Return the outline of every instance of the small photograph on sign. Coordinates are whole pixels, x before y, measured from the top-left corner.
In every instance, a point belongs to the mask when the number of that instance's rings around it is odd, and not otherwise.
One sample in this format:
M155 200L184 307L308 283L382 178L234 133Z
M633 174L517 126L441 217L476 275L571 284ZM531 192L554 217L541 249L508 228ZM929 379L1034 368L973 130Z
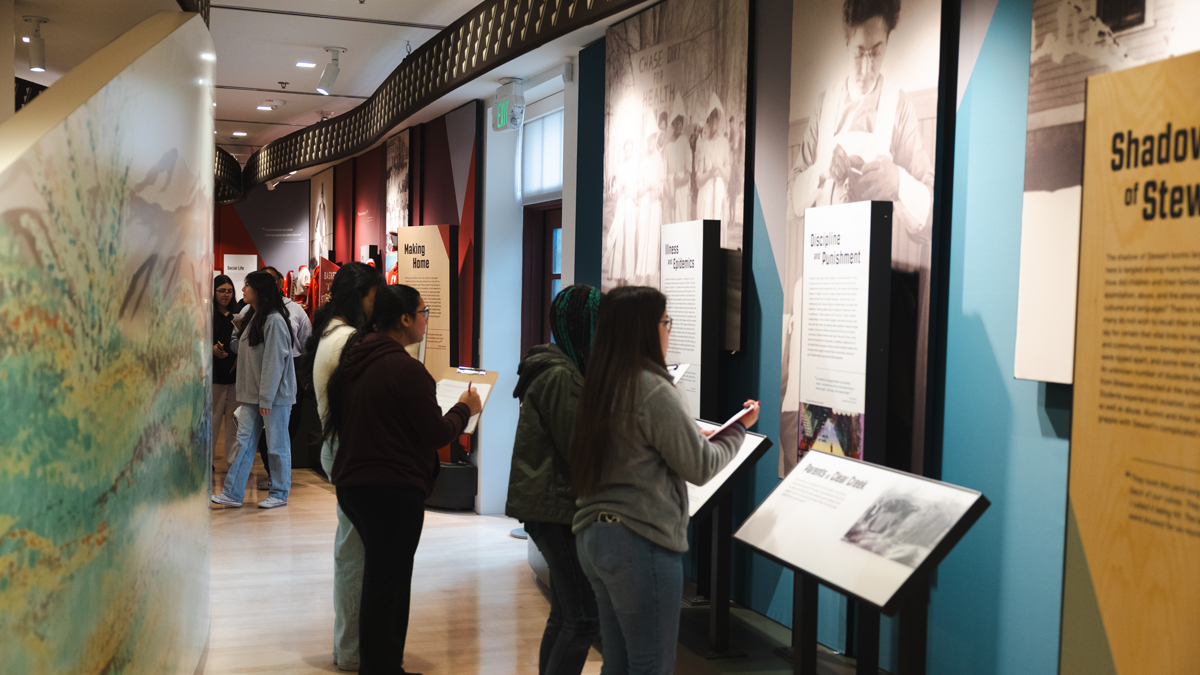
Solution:
M923 494L917 486L896 486L885 491L860 517L841 539L846 542L885 558L916 569L966 510L962 502L946 502L936 499L933 494Z
M807 451L814 450L855 459L862 459L864 420L864 414L836 410L815 404L802 403L800 436L797 460L802 459Z

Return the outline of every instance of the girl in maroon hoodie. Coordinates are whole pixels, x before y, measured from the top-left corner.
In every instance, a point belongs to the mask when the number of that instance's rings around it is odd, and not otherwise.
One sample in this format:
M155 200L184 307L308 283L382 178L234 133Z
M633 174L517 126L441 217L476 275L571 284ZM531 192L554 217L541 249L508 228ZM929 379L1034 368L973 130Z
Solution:
M469 390L444 416L436 400L436 383L421 363L408 354L405 347L422 341L430 312L417 290L405 285L390 285L378 292L369 326L356 332L347 342L338 365L328 383L329 418L325 427L326 438L338 437L340 446L331 472L339 504L361 536L365 553L360 624L361 675L393 675L405 673L402 665L409 615L413 561L423 525L424 502L431 492L438 460L436 451L461 433L470 417L482 409L479 393Z

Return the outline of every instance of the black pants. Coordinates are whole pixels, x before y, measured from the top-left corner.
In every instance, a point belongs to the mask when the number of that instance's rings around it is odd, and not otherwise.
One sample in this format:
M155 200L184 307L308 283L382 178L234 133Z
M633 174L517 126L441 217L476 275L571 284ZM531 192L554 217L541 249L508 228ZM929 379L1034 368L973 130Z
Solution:
M570 525L525 521L524 527L545 559L549 570L550 612L543 635L539 656L538 675L579 675L583 668L590 648L600 631L599 612L593 589L580 564L575 538Z
M337 486L338 503L360 535L364 548L364 567L360 613L360 675L397 675L405 672L402 667L409 617L414 556L419 542L424 520L424 492L412 488L385 486Z

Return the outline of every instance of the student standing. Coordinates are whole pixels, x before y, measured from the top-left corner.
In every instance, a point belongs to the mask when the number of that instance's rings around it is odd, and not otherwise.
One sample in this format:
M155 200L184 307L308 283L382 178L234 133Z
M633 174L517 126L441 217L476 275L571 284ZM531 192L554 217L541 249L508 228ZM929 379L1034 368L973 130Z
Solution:
M581 567L571 526L577 507L569 469L570 450L576 409L587 368L601 297L600 291L587 285L574 285L562 290L553 300L549 313L554 344L532 347L519 366L519 379L514 395L521 400L505 514L520 520L549 566L550 612L540 647L538 675L578 675L582 670L590 647L600 629L594 592Z
M340 439L332 473L339 504L362 538L365 559L360 620L360 674L365 675L391 675L405 672L402 666L409 616L413 562L423 525L425 500L431 493L438 465L437 451L461 433L471 416L482 410L479 394L471 389L443 416L436 397L436 384L423 365L404 349L423 340L430 310L415 288L394 284L377 293L370 326L355 332L345 345L338 365L326 385L329 418L325 428L326 437Z
M668 675L674 671L682 580L681 554L687 550L688 501L685 480L702 486L734 457L748 427L758 419L757 407L719 436L706 438L688 412L686 403L666 370L665 357L672 320L666 313L666 297L650 287L618 287L606 295L600 306L596 336L578 406L571 467L579 508L573 522L581 565L596 594L604 653L603 675Z
M320 419L323 426L328 417L327 383L338 363L345 344L353 333L367 326L378 291L384 287L384 280L375 269L362 263L353 262L339 268L330 287L330 298L315 315L313 330L305 347ZM338 521L334 546L334 601L335 617L333 654L335 665L342 670L357 670L359 666L359 620L364 558L361 538L340 506L335 504ZM327 476L331 476L339 440L334 436L323 441L320 462Z
M296 339L288 322L278 287L270 274L259 271L247 275L242 295L251 308L245 333L239 341L243 343L238 351L236 394L240 406L237 411L239 449L233 465L226 476L223 493L212 496L213 503L240 508L255 453L254 449L260 433L265 430L273 479L269 497L258 504L260 508L274 508L286 505L290 490L291 474L291 453L288 423L297 392L292 352Z

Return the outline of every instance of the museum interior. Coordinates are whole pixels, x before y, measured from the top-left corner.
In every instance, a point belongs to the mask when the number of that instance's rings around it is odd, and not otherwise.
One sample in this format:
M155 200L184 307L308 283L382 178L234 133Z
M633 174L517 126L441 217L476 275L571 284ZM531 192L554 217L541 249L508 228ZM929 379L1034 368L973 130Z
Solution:
M0 672L42 675L430 674L1195 675L1200 667L1200 74L1200 0L218 0L0 0L0 30L15 89L0 89L0 602Z

